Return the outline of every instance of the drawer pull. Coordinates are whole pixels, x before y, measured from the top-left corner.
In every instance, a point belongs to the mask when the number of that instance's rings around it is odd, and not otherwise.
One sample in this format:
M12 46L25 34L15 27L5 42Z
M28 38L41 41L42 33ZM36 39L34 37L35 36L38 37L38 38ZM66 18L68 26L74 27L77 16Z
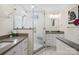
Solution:
M24 50L25 52L27 48L25 48Z

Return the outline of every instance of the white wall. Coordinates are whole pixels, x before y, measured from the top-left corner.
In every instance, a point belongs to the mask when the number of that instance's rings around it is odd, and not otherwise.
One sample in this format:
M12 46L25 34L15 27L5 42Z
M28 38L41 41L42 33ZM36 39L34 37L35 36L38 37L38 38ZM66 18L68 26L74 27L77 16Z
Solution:
M68 28L69 24L68 23L68 10L72 9L74 7L78 5L70 5L62 11L61 16L61 21L60 26L61 24L60 29L61 30L65 32L65 38L69 39L70 40L79 44L79 28L74 28L70 26L72 28Z
M13 28L12 29L13 25L13 21L11 15L9 18L8 14L12 12L13 12L13 6L11 5L0 5L0 36L10 34L10 33Z

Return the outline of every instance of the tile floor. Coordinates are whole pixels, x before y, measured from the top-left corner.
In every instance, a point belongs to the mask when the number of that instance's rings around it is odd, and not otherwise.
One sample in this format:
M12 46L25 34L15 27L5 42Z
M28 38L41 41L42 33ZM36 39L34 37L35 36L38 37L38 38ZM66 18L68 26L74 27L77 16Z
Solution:
M36 55L79 55L79 52L77 51L56 51L56 48L50 47L46 47L48 48L44 48L35 54Z
M34 55L79 55L79 51L77 51L66 44L60 41L61 40L56 40L56 46L54 46L46 47L42 49L38 52Z
M57 47L56 46L50 47L46 47L42 49L34 55L79 55L79 51L77 51L74 49L63 43L59 41L57 41L61 43L62 44ZM62 45L62 46L61 47L61 45ZM60 47L59 48L59 46L60 46Z

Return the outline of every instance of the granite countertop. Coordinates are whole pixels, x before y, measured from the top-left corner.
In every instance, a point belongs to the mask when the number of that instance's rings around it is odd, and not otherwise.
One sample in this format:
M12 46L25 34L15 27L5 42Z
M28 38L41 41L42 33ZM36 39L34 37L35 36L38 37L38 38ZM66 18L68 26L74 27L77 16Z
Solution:
M1 41L12 41L10 44L5 46L6 47L0 48L0 55L3 55L4 54L14 47L21 42L26 38L27 38L27 35L22 35L18 36L15 36L11 38L10 37L0 40Z
M59 37L56 37L56 38L64 43L78 51L79 51L79 44L76 43L67 39Z
M46 34L64 34L64 31L46 31Z

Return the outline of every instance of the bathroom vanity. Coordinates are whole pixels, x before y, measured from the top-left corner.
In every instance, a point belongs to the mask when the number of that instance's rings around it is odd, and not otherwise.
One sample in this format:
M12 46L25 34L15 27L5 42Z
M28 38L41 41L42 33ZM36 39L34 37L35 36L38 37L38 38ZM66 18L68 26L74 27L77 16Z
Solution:
M27 42L28 38L27 35L18 35L20 36L15 36L11 38L10 37L4 38L6 39L1 39L0 41L1 43L0 44L3 43L5 43L1 45L6 45L1 48L0 49L0 55L27 55L28 54L27 51ZM6 43L8 44L5 44Z
M46 44L47 46L56 47L56 38L57 36L64 37L64 32L62 31L46 31Z

